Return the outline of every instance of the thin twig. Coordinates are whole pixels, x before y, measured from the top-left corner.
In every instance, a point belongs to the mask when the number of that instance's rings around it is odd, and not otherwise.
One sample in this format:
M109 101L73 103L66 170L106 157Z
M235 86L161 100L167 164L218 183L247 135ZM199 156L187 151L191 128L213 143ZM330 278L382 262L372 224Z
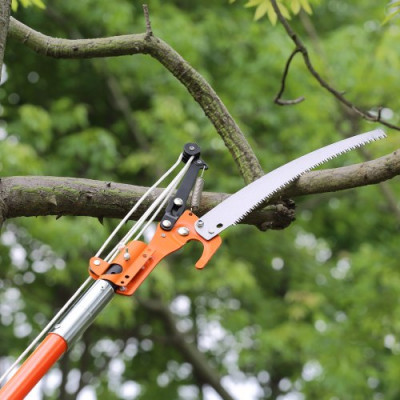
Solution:
M400 126L394 125L382 119L380 111L376 116L370 112L362 110L343 96L343 94L328 84L315 69L309 56L307 48L282 14L277 4L276 0L271 0L271 3L277 15L278 19L284 27L289 36L295 44L297 49L301 52L307 68L311 74L319 83L323 87L341 102L363 118L369 121L382 123L381 124L393 129L400 130Z
M153 34L150 20L148 6L147 4L144 4L142 5L145 19L146 25L146 38L153 36Z
M279 105L292 105L297 104L301 102L305 99L304 96L301 96L296 99L292 100L285 100L281 99L281 97L285 89L286 80L288 73L290 65L295 55L301 51L299 48L295 48L289 57L286 63L285 67L281 81L281 87L279 91L274 100L275 103Z

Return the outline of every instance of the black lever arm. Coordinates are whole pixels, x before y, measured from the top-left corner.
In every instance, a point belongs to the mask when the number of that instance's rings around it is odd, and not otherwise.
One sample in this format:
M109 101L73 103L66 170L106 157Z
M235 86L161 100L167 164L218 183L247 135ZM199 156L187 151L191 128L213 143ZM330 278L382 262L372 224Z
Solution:
M197 178L199 171L208 169L207 165L200 157L200 147L194 143L186 143L184 148L182 161L186 163L193 155L194 158L174 196L169 201L164 215L161 220L161 228L167 231L171 230L180 216L182 215L186 208L186 203Z

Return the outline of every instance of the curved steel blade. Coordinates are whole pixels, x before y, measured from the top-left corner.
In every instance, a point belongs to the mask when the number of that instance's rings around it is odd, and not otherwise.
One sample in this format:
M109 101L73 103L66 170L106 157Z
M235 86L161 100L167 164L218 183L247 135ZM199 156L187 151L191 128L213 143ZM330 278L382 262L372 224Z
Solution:
M304 173L329 160L334 158L339 155L370 142L384 138L387 135L380 129L354 136L323 147L300 157L272 171L233 194L204 215L201 219L197 221L195 228L199 235L208 240L214 237L230 226L237 223L267 199Z

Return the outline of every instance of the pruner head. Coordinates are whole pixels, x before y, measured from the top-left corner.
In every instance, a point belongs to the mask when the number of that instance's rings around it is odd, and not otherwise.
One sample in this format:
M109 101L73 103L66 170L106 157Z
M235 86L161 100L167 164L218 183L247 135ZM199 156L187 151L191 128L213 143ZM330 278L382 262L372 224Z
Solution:
M132 295L149 274L161 260L181 248L190 241L199 241L203 246L203 251L201 256L195 265L197 269L203 269L208 262L221 245L221 238L217 236L210 240L206 240L198 235L194 227L198 217L191 212L187 210L179 219L171 231L164 231L159 225L152 239L149 244L139 241L132 241L128 243L126 247L121 248L120 252L112 262L108 263L96 257L92 258L89 263L89 271L91 276L95 279L103 279L108 281L115 285L117 293L127 296ZM119 266L118 271L113 267ZM129 257L125 256L129 253Z

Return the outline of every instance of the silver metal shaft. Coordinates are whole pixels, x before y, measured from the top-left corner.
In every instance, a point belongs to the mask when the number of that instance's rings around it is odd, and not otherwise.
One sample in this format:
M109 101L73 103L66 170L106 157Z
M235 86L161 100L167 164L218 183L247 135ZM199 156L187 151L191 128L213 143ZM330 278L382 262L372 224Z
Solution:
M54 328L52 332L64 338L67 342L69 346L77 340L94 320L101 311L112 299L115 293L111 284L104 280L97 280L72 307L66 314L62 320Z

